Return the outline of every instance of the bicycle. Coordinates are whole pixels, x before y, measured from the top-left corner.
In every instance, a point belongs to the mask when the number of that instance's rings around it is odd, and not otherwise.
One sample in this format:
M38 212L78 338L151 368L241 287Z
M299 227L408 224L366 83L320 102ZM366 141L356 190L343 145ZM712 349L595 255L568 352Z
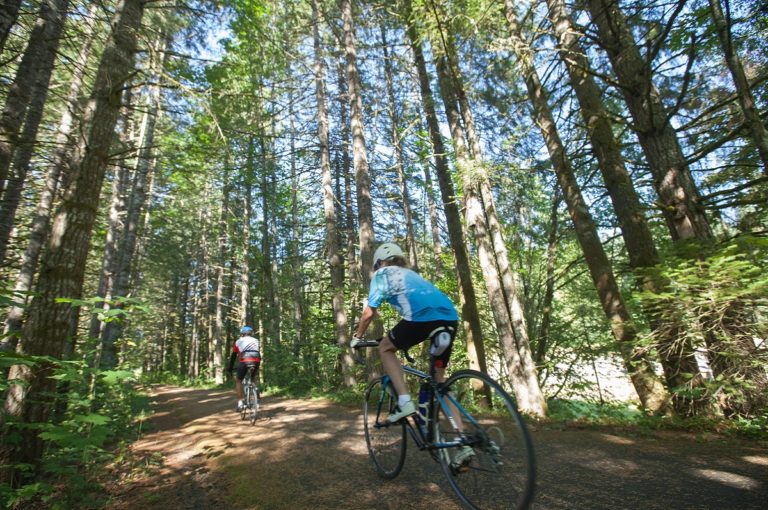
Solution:
M242 382L244 397L244 404L241 409L241 419L244 420L249 417L251 425L255 424L256 419L259 408L259 390L253 379L255 374L256 364L248 364L248 370Z
M408 434L412 437L418 449L429 452L434 460L440 463L448 482L463 505L468 509L527 508L532 499L535 485L535 459L532 442L526 426L511 397L493 378L474 370L461 370L453 374L442 384L434 380L434 358L430 357L430 374L407 365L403 366L404 373L420 380L419 403L417 413L390 425L385 419L397 405L397 396L388 376L384 375L371 381L365 391L364 410L364 427L369 456L378 474L385 479L395 479L404 466ZM456 462L457 455L464 446L471 446L473 453L467 462ZM360 342L355 349L378 346L380 339ZM414 359L405 351L405 358L413 365Z

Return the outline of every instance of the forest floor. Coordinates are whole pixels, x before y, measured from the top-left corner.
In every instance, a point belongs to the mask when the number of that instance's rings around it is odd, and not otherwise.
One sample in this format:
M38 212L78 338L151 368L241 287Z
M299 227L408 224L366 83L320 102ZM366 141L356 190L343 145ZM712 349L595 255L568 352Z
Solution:
M207 390L157 386L152 388L153 414L141 439L132 444L127 460L111 469L108 486L109 510L200 509L437 509L461 509L444 479L439 466L429 456L411 447L402 474L392 482L379 479L368 460L360 409L318 399L286 399L265 395L261 416L254 426L242 421L234 409L234 390ZM532 431L538 463L537 491L532 509L765 509L768 501L768 445L762 442L676 432L651 432L620 428L539 426Z

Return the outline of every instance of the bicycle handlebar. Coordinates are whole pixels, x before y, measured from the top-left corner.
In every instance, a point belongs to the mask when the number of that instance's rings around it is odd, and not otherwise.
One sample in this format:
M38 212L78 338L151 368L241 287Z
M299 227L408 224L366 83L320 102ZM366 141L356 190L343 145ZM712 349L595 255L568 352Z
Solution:
M354 349L358 349L366 347L377 347L380 343L383 337L379 337L378 339L372 340L368 340L361 342L358 343L354 348Z

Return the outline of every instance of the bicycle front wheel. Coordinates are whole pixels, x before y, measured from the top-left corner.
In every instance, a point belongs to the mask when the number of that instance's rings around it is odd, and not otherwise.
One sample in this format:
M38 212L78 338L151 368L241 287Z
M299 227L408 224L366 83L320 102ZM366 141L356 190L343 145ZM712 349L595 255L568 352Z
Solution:
M439 449L439 458L444 472L451 486L464 505L471 509L522 509L527 508L533 496L535 481L535 460L532 443L524 421L511 398L496 381L483 373L472 370L463 370L452 375L444 384L441 394L445 407L436 404L436 419L433 426L436 443L459 442L463 445ZM453 424L448 418L448 412L453 419Z
M249 399L247 403L250 415L250 424L253 425L255 424L259 405L258 392L255 387L251 387L249 394Z
M366 390L364 404L364 420L365 436L370 458L381 478L390 479L395 478L400 472L404 464L406 451L406 434L405 423L388 424L386 420L388 416L395 408L397 404L397 396L390 384L383 385L383 378L378 378L370 383Z

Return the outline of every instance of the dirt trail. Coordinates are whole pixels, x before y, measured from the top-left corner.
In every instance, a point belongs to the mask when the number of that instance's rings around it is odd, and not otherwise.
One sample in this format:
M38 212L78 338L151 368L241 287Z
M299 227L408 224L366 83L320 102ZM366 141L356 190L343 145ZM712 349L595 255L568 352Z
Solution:
M450 510L460 508L443 479L441 469L427 455L410 448L404 471L393 481L380 481L368 461L359 409L340 406L325 400L292 400L266 396L260 419L251 427L235 413L233 391L155 387L155 414L144 437L132 445L131 463L116 470L110 488L110 509L288 509L433 509ZM534 430L533 434L538 463L538 487L533 509L764 509L768 500L768 445L759 443L711 438L703 439L683 434L655 434L645 437L625 431L590 429Z

